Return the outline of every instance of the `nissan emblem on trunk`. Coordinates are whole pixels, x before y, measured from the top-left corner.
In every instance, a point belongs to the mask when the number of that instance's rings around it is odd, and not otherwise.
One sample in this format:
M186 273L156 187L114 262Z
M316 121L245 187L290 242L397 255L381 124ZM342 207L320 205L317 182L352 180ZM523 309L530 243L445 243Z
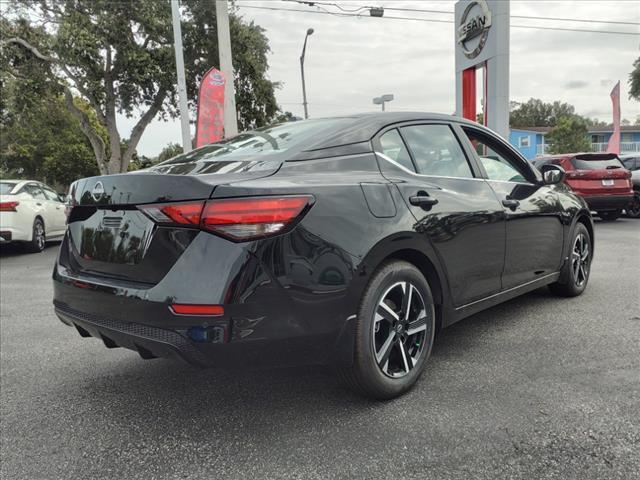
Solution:
M99 201L102 197L104 193L104 187L102 183L103 182L98 181L94 186L92 190L92 197L93 197L95 201Z

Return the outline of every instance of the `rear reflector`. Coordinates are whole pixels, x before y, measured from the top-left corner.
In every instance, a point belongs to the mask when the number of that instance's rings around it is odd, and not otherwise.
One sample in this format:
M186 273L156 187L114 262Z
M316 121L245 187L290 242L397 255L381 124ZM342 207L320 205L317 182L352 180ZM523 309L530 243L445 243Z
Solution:
M0 212L13 212L17 211L16 208L19 204L19 202L17 201L9 201L7 202L0 202Z
M224 314L224 309L222 305L213 305L191 304L171 304L170 309L174 314L185 315L198 315L215 316L219 316Z
M312 195L290 195L290 196L248 197L192 202L144 205L137 207L155 222L159 224L201 228L234 241L243 241L270 236L285 231L287 227L294 225L313 203L314 199Z

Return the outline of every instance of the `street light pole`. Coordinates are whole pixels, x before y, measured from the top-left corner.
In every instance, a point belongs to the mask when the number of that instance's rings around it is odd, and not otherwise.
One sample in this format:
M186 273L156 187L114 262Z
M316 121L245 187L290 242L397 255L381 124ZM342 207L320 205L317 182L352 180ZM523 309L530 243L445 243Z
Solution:
M304 114L304 118L308 120L308 111L306 93L306 89L304 71L304 62L306 50L307 41L308 37L314 33L314 28L308 28L306 32L304 43L302 51L300 58L300 63L302 83L303 100Z
M191 140L189 120L189 114L185 75L183 53L181 29L179 6L179 0L171 0L172 20L173 26L175 55L178 87L179 103L181 123L183 150L185 153L191 151Z
M392 101L394 99L394 95L392 94L386 94L379 97L377 97L373 98L373 103L377 105L378 104L382 105L381 106L382 111L385 111L385 103L388 102Z

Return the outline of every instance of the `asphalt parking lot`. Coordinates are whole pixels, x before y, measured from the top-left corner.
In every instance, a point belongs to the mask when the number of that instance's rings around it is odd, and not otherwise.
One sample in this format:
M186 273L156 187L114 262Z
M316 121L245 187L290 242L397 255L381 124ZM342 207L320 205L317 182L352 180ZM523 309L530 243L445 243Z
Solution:
M50 277L57 246L50 246L43 254L22 254L6 247L0 252L1 310L0 392L1 448L0 477L5 479L172 478L184 479L261 478L537 478L640 479L640 221L621 219L614 223L596 223L596 256L587 293L576 299L559 299L542 289L464 320L439 334L426 374L410 394L388 403L369 402L343 390L326 370L315 368L234 372L196 369L166 360L142 361L137 354L122 349L108 350L96 339L84 339L56 319L51 306L52 289Z

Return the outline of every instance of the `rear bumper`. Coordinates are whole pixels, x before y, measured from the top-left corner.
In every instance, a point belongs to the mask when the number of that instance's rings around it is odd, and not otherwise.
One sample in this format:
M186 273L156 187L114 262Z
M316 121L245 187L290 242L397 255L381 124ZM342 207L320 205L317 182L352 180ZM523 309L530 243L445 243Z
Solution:
M598 195L590 196L584 195L582 196L591 210L599 211L614 210L620 210L626 207L633 199L633 194L626 194L622 195Z

